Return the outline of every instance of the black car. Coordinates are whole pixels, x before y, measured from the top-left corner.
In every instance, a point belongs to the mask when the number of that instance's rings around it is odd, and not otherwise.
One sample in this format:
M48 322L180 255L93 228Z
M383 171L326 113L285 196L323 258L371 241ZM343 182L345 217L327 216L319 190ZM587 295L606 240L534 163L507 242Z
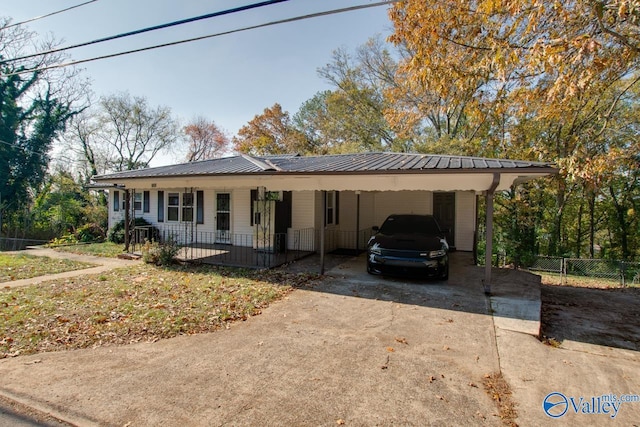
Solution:
M372 274L397 275L403 275L413 273L420 273L427 276L447 280L449 273L448 251L449 247L443 231L435 218L431 215L408 215L390 215L384 222L380 228L372 227L376 234L369 239L367 251L367 271Z

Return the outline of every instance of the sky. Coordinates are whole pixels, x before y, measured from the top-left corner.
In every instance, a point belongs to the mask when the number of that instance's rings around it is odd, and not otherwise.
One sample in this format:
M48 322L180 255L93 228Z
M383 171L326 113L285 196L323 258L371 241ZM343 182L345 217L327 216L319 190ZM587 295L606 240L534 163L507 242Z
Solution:
M145 96L152 106L168 106L183 123L196 116L203 116L214 121L231 136L256 115L277 102L292 115L317 92L331 87L317 73L317 69L329 63L333 50L343 47L351 51L375 35L385 37L393 31L387 13L388 5L272 26L144 52L82 64L96 98L125 91L134 96ZM51 34L66 46L134 30L258 2L259 0L232 1L225 0L98 0L84 6L26 24L29 29L41 35ZM289 0L284 2L230 15L219 17L67 51L76 60L190 38L303 15L362 4L373 4L375 0ZM4 0L0 6L0 15L9 17L18 22L79 4L86 0ZM164 155L152 162L153 166L176 162L176 156Z

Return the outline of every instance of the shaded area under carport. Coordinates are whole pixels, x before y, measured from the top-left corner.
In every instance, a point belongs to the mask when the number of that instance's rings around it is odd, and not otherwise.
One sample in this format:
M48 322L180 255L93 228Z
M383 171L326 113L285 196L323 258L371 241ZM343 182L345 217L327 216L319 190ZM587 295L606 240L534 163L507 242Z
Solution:
M430 307L475 313L493 315L496 326L503 329L526 333L538 337L540 330L540 277L531 273L508 269L493 269L492 293L488 300L490 304L490 313L487 308L487 298L484 294L483 280L485 269L474 264L472 254L467 252L451 252L450 257L450 276L448 281L402 277L387 277L371 275L366 272L366 253L356 257L327 254L324 260L328 270L327 276L338 280L325 281L317 287L318 291L365 298L371 298ZM291 271L306 272L316 272L321 262L320 255L312 255L283 267Z

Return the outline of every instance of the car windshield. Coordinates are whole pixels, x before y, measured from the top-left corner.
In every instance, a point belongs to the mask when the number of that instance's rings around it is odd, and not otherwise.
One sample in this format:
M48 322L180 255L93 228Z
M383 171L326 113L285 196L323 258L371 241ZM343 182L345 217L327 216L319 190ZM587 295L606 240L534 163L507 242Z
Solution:
M435 219L429 216L393 216L386 219L381 228L380 232L387 235L402 234L413 234L436 235L440 235L440 229Z

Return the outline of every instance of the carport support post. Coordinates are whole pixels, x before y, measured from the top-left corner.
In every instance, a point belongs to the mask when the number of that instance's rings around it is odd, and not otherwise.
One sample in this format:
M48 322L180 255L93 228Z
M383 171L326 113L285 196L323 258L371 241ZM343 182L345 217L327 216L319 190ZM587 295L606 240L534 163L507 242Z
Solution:
M324 275L325 269L325 251L326 215L327 192L324 189L322 192L322 221L320 229L320 275Z
M500 182L500 173L494 173L492 183L486 194L486 235L485 258L485 266L484 291L488 296L491 292L491 280L492 258L493 224L493 206L495 190Z

